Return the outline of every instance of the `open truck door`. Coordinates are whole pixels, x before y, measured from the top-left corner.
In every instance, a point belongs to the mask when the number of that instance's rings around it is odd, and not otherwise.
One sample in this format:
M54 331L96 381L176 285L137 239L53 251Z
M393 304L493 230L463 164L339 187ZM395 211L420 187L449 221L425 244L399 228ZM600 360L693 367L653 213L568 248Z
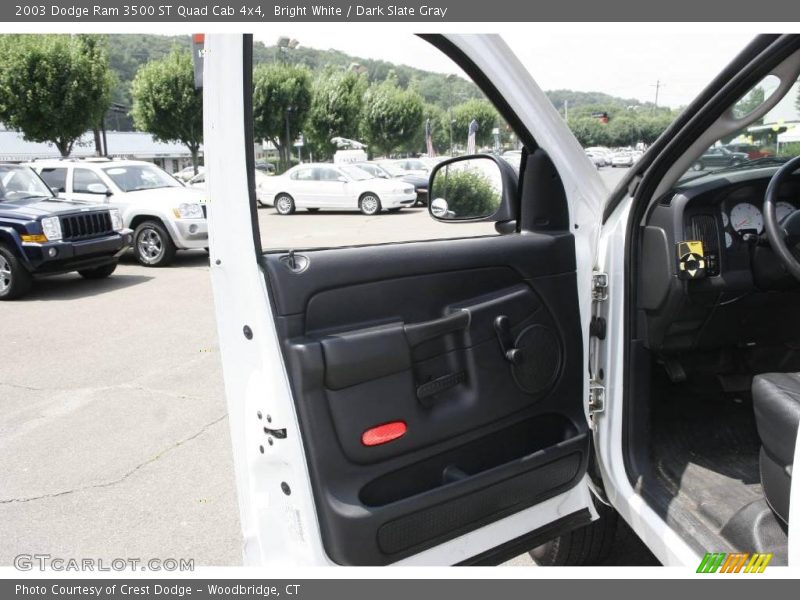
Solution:
M479 86L518 135L524 146L518 184L503 183L505 215L492 236L326 249L289 248L262 253L255 198L252 120L252 37L236 35L206 35L204 81L205 156L210 196L211 270L235 462L246 564L331 564L352 565L489 563L504 560L597 518L587 474L592 445L589 412L588 349L593 263L605 190L595 170L548 100L499 36L427 36L431 52L446 52Z

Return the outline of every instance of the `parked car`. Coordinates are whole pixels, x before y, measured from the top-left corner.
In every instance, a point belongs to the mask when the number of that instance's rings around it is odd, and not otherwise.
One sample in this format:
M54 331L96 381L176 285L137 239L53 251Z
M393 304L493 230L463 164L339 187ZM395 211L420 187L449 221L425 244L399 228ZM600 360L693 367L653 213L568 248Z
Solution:
M373 162L355 163L355 165L376 177L383 179L400 179L413 185L417 196L416 201L414 205L427 205L428 199L428 185L429 181L427 177L414 174L408 174L403 170L391 165L383 165Z
M280 176L272 177L260 186L263 201L271 200L277 212L283 215L289 215L299 208L304 208L312 212L320 209L359 210L366 215L373 215L385 210L393 212L412 205L416 202L416 194L414 186L401 180L394 179L388 180L375 177L360 168L348 164L336 165L329 163L307 163L293 167Z
M255 166L256 171L263 173L267 175L274 175L276 171L275 165L271 163L265 162L257 162Z
M206 190L206 172L198 173L198 174L190 179L186 184L189 187L202 190ZM256 187L258 191L258 186L262 181L267 180L269 176L266 171L256 169L254 172Z
M415 158L410 158L406 159L388 159L377 161L380 165L391 165L398 169L400 169L407 174L414 174L427 177L430 173L431 169L423 160Z
M634 165L635 159L633 153L630 151L623 151L621 152L616 152L612 157L611 165L613 168L620 167L630 167Z
M743 152L734 152L723 146L719 146L710 148L697 159L693 165L693 170L700 171L710 168L720 168L738 165L748 160L748 155Z
M156 267L168 266L178 250L207 248L208 244L205 197L203 190L185 186L161 169L149 162L103 159L33 161L29 164L60 197L73 201L93 204L101 201L120 210L124 226L134 230L134 254L142 265Z
M592 162L597 169L602 168L600 167L606 166L606 161L605 156L601 155L602 154L586 149L585 153Z
M604 147L589 147L585 149L585 150L600 158L603 164L598 166L610 166L612 162L613 154L608 148Z
M510 150L502 153L500 157L511 165L517 172L520 170L522 158L522 150Z
M428 170L430 170L442 161L446 160L451 157L445 156L435 156L431 157L427 156L420 156L418 160L422 162L426 166Z
M748 160L754 160L774 155L773 153L758 146L758 145L746 143L730 143L722 147L734 153L741 153L746 155Z
M173 174L173 176L183 182L186 182L192 179L197 174L203 173L205 169L204 166L198 166L196 173L193 166L188 166Z
M191 178L186 183L187 186L199 189L205 189L206 178L206 174L204 173L199 173Z
M132 231L124 228L119 209L101 205L66 201L58 198L37 174L29 167L0 163L0 300L9 300L21 297L29 290L35 277L76 271L85 279L100 279L110 276L115 270L119 256L128 249L132 241Z

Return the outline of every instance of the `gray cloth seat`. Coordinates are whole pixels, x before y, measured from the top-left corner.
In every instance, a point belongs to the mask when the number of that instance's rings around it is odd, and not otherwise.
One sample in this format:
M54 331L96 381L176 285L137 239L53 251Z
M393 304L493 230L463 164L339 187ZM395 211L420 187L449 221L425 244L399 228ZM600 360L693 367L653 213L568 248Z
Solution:
M757 429L762 445L760 452L760 466L762 487L768 503L779 518L788 524L791 480L795 447L800 416L800 373L770 373L757 376L753 379L752 392Z

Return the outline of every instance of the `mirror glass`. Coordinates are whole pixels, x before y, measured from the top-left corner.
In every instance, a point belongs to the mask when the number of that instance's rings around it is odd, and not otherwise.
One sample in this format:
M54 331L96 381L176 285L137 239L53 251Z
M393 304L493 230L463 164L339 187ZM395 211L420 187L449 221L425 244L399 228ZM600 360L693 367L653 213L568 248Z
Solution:
M444 165L435 172L431 186L431 194L430 213L435 219L452 221L476 219L490 217L500 208L502 196L502 176L499 166L489 157L469 157Z

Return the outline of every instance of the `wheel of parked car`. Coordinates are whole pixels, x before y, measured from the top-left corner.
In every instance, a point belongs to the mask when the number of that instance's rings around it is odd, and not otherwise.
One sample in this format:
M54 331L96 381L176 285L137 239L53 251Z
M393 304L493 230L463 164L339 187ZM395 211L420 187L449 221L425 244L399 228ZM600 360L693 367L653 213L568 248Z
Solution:
M596 507L600 518L590 524L567 533L535 548L529 552L532 559L540 566L588 566L597 565L610 554L615 536L618 523L618 514L612 507L596 502Z
M78 273L84 278L92 280L101 279L109 277L115 270L117 266L116 262L91 269L79 270Z
M158 267L168 266L174 258L176 253L176 247L170 236L161 223L154 221L145 221L137 226L134 233L134 251L137 259L143 266Z
M0 245L0 300L9 300L17 298L23 295L30 289L32 282L32 277L10 249L4 246Z
M362 196L359 201L359 208L363 214L370 216L379 213L381 209L381 204L377 195L371 193L367 193Z
M275 199L274 205L277 212L282 215L289 215L295 212L295 204L293 198L287 194L279 194Z

